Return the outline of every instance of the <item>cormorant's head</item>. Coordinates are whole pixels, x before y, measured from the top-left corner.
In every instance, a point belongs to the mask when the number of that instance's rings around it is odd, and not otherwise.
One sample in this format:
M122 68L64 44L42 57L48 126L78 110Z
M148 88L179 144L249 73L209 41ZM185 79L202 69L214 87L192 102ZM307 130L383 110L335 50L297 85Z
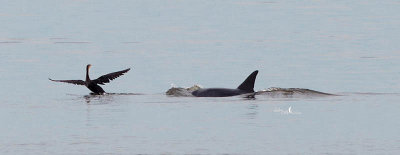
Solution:
M88 70L91 66L91 64L88 64L87 67Z

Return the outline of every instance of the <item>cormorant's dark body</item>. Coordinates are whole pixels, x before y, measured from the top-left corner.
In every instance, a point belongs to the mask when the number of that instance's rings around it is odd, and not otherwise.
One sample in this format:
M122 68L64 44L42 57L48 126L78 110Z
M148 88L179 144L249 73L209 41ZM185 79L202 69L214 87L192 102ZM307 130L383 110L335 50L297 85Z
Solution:
M100 86L93 82L90 82L86 87L90 90L95 94L100 95L100 94L104 94L105 92Z
M49 80L57 82L64 82L79 85L84 85L90 90L94 93L92 94L101 95L105 93L105 91L97 84L105 85L103 84L108 83L112 80L122 75L130 70L130 68L120 71L107 74L100 77L94 80L90 80L89 75L89 68L92 66L89 64L86 69L86 79L85 81L81 80L53 80L49 78Z
M258 75L258 70L256 70L246 78L246 79L239 87L235 89L223 88L206 88L197 90L191 93L195 96L198 97L224 97L233 96L250 93L254 93L254 84L256 79L257 73Z

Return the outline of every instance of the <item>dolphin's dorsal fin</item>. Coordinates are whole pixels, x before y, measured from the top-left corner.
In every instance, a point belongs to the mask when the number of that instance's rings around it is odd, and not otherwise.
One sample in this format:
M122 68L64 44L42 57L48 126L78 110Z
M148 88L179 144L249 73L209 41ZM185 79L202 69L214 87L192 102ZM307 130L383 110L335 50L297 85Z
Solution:
M255 71L248 76L244 82L240 85L239 86L237 89L248 91L254 92L254 84L256 79L257 73L258 75L258 70Z

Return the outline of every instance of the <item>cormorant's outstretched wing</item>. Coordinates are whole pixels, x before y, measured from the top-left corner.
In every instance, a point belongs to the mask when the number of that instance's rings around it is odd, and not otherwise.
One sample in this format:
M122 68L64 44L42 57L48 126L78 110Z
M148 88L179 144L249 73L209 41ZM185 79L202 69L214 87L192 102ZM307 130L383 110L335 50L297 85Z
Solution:
M56 82L62 82L69 83L77 85L85 85L85 82L82 80L53 80L49 78L49 80Z
M108 83L112 80L122 75L130 70L130 68L120 71L115 72L104 75L94 80L91 81L94 82L94 83L104 85L104 83Z

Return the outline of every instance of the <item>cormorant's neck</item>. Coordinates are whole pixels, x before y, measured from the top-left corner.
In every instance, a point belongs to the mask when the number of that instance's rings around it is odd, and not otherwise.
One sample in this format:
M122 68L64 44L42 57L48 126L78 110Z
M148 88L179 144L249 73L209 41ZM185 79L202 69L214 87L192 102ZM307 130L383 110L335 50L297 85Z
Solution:
M90 66L87 66L86 71L86 82L90 81L89 74L89 70Z

